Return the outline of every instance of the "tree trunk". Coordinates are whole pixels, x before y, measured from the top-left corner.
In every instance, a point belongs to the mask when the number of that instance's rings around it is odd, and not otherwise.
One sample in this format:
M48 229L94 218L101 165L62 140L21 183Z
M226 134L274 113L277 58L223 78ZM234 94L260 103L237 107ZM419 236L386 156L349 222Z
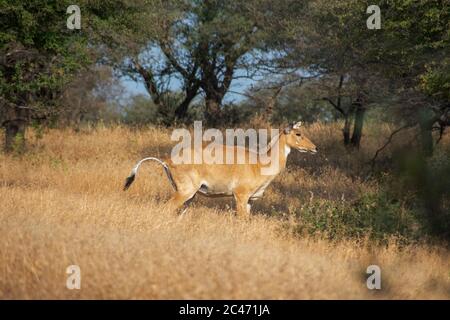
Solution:
M432 131L430 126L423 126L421 123L420 128L420 133L422 149L422 153L427 157L432 155L433 151L433 144Z
M344 145L347 146L349 145L350 141L350 132L351 120L349 114L345 114L345 119L343 131Z
M10 152L14 151L19 152L23 152L25 148L25 132L26 126L25 121L19 120L12 120L6 122L4 126L5 128L5 144L4 148L6 152Z
M214 126L218 124L221 116L220 103L221 99L206 96L206 102L205 100L206 106L206 113L205 117L207 122L209 126Z
M433 145L432 128L434 121L433 114L432 116L431 111L425 109L420 112L419 116L420 136L422 152L425 157L430 157L433 153Z
M176 119L182 120L186 119L187 114L189 106L191 102L196 96L198 92L199 86L200 85L195 85L186 90L186 96L182 102L178 106L175 111L175 115Z
M366 110L361 101L357 101L355 104L356 108L355 113L354 127L352 137L350 142L352 146L358 149L359 149L362 136L362 131L364 122L364 118Z
M186 118L188 109L190 102L190 101L183 100L177 108L176 107L175 114L176 118L180 120L184 120Z

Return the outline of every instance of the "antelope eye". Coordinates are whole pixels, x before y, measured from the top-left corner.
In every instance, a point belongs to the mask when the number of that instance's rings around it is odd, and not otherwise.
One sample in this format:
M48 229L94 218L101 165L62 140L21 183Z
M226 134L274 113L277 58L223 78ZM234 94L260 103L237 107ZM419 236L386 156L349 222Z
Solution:
M295 135L300 137L301 135L302 134L298 133Z

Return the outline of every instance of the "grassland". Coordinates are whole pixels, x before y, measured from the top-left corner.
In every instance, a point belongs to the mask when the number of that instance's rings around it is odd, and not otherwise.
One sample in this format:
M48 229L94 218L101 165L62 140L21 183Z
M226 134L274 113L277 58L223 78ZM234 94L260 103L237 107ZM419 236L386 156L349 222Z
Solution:
M368 128L365 133L362 150L358 154L346 155L339 141L340 126L315 124L304 130L321 152L316 155L292 154L287 168L266 191L265 197L254 205L255 212L250 220L241 220L233 214L231 200L196 199L187 214L181 218L164 212L163 205L173 190L158 164L146 164L131 189L126 193L121 190L122 184L136 160L147 155L159 156L167 154L172 146L169 130L154 128L135 130L122 127L87 129L76 132L70 129L51 129L41 138L29 131L29 151L24 155L0 155L0 299L89 299L93 298L132 299L333 299L450 298L450 253L447 247L423 242L400 245L395 236L378 245L362 232L356 237L321 236L323 230L345 230L345 225L326 223L315 231L301 222L327 210L327 204L350 203L361 196L379 192L380 184L364 178L364 163L378 146L382 144L391 128L387 126ZM371 291L366 288L366 267L372 264L380 265L382 272L382 289ZM66 285L66 267L73 264L81 267L81 290L67 290ZM450 140L447 134L442 144ZM340 214L346 214L345 204Z

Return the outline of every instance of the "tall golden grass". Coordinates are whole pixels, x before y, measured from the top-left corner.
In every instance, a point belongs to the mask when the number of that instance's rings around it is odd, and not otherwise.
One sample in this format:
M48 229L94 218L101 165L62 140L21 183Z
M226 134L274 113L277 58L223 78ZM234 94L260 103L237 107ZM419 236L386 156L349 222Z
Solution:
M350 240L332 242L315 237L298 237L288 231L290 209L299 206L313 196L329 199L350 198L379 186L356 177L350 177L345 168L357 170L362 160L345 154L339 142L340 126L316 124L306 129L308 135L319 147L320 153L315 157L294 153L286 171L267 189L265 197L255 207L251 220L241 220L232 213L230 200L196 199L187 214L181 218L164 212L162 208L172 191L162 169L156 164L145 164L131 189L126 193L121 190L123 181L136 161L145 155L160 156L168 153L172 144L169 130L154 128L134 130L118 126L110 128L102 127L75 132L69 129L51 130L39 140L30 132L28 153L21 156L0 154L0 298L5 299L205 299L333 299L450 298L450 254L447 249L424 244L399 247L394 241L384 247ZM367 130L363 148L356 157L366 159L384 140L390 127ZM368 290L366 268L371 264L380 265L382 273L382 290ZM66 289L66 267L74 264L81 267L81 290ZM282 212L283 220L264 213L271 211Z

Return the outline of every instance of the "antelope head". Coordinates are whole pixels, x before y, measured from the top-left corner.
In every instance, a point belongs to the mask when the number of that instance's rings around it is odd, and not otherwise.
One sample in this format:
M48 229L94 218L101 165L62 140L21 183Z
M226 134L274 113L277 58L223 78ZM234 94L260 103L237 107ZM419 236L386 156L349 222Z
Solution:
M317 147L302 133L301 133L300 129L302 125L301 120L299 122L292 124L285 128L283 132L286 137L286 145L291 148L298 150L300 152L309 152L313 154L317 153Z

